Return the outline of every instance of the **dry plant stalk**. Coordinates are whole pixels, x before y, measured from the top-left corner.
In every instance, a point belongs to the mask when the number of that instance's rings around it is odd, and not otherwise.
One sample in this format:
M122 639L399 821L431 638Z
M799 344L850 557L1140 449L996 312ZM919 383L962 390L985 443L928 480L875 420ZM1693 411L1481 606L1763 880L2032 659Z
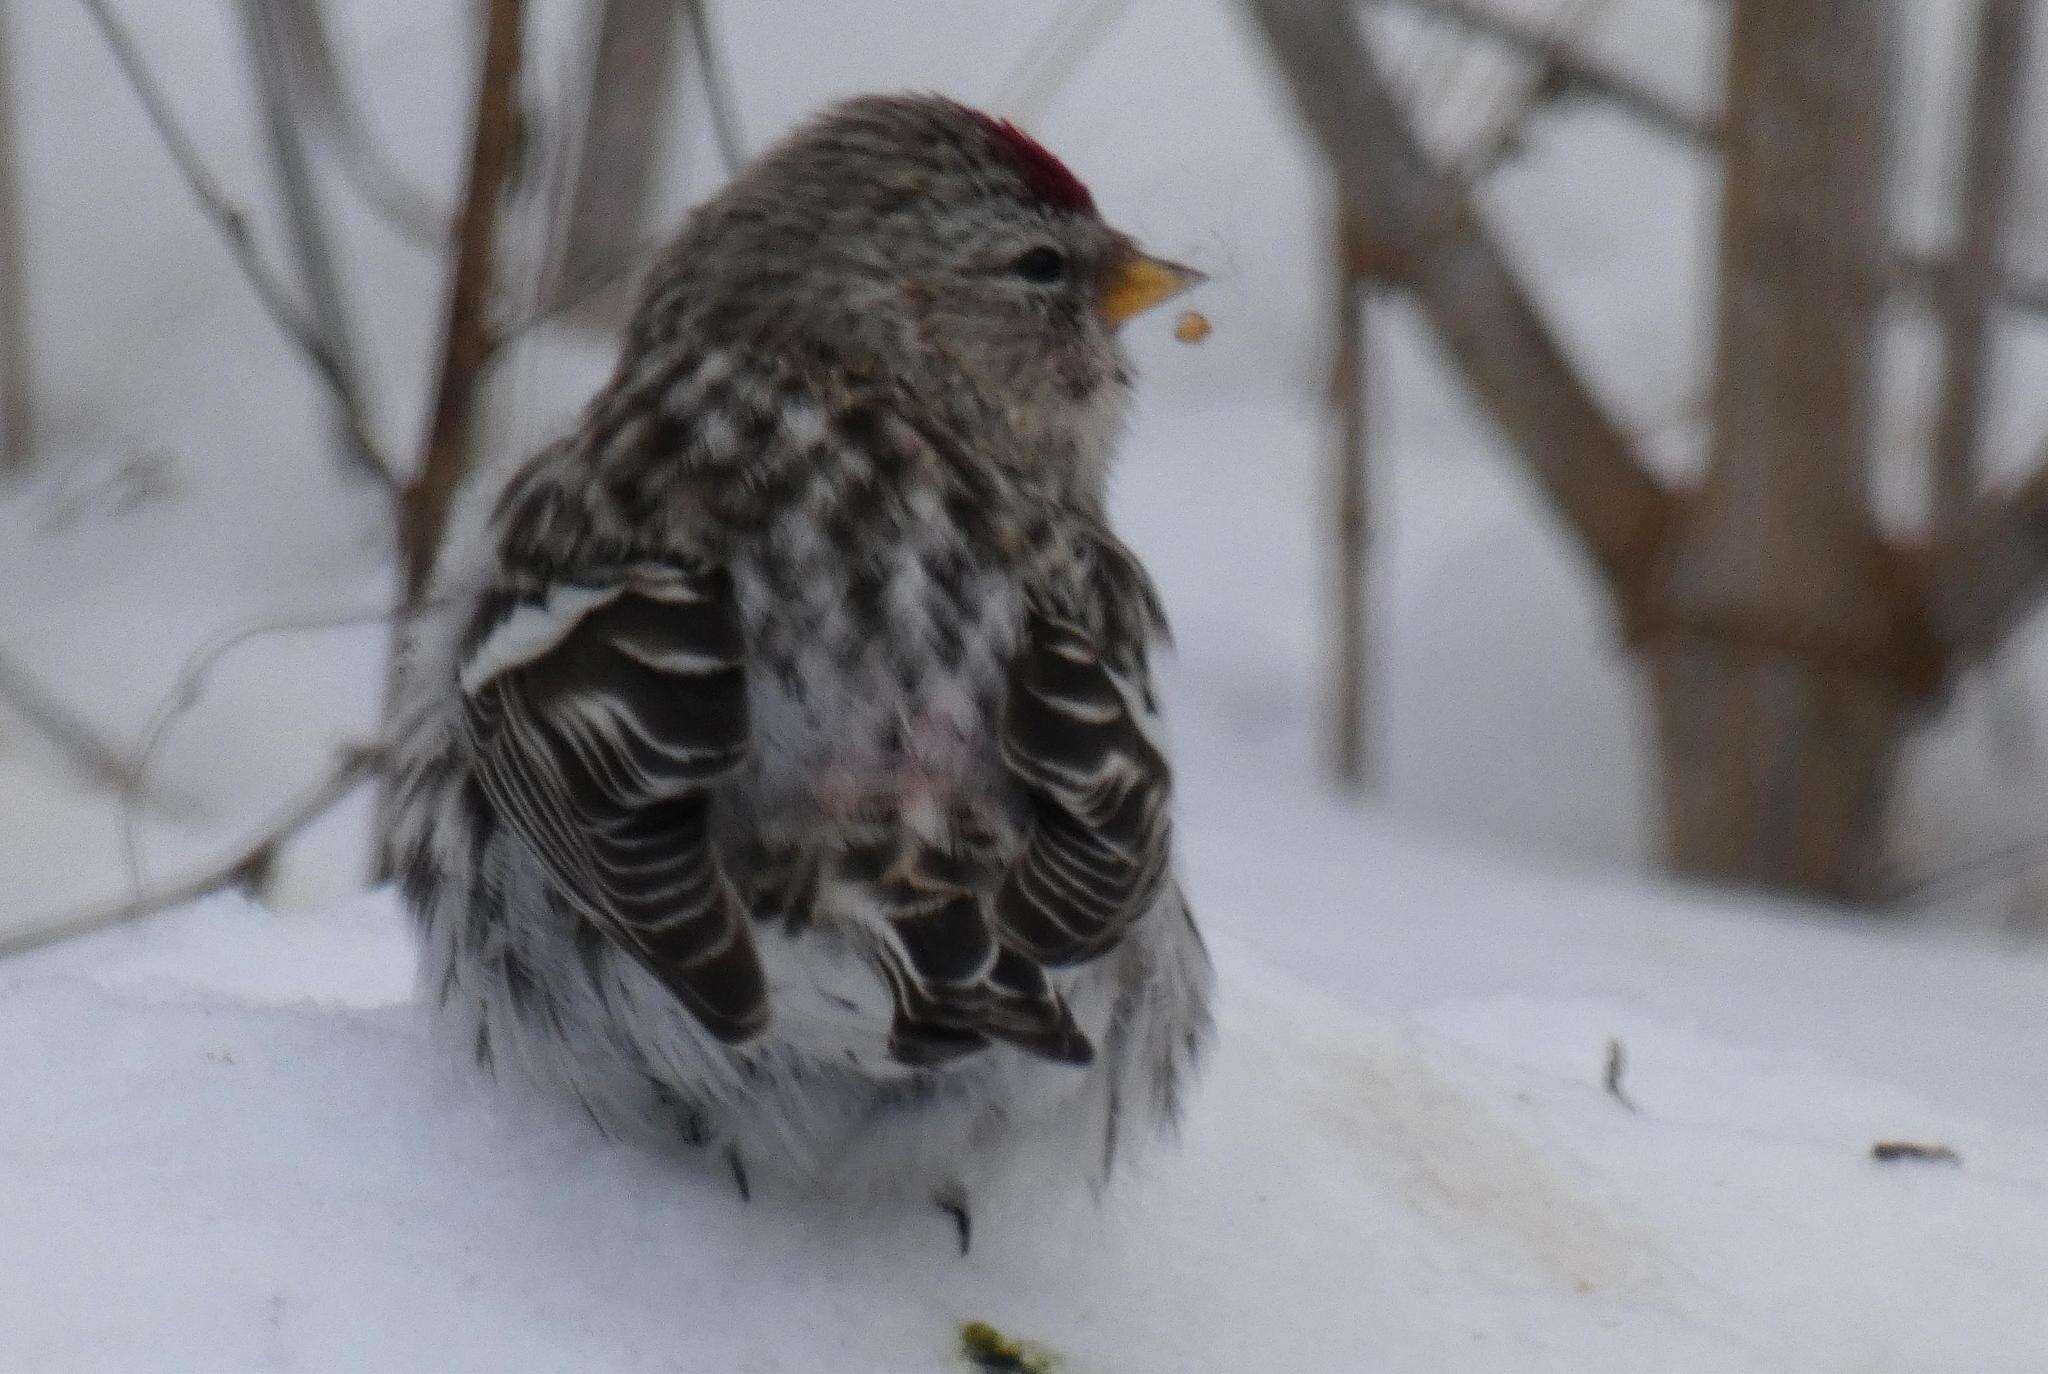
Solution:
M18 182L19 146L13 108L8 14L0 10L0 475L27 470L34 452L32 376L25 274L21 269L24 251Z
M1336 777L1347 787L1364 788L1370 771L1366 738L1368 709L1367 561L1370 534L1366 348L1372 285L1356 266L1352 243L1357 231L1341 216L1334 252L1335 346L1329 394L1335 423L1329 473L1332 562L1331 735Z
M524 0L487 0L485 41L466 185L457 221L457 249L442 336L441 356L427 436L419 469L401 497L399 518L405 606L416 606L424 597L454 493L473 457L476 394L491 352L489 305L495 280L500 208L514 169L519 133L518 98Z

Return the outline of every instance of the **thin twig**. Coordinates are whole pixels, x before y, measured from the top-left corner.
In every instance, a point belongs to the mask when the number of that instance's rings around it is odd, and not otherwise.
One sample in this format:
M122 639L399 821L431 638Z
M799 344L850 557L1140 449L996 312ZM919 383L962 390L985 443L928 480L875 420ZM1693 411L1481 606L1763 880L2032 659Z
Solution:
M671 242L665 238L644 241L630 251L573 281L563 283L554 295L522 313L501 322L494 328L488 341L487 362L495 364L526 334L556 319L575 314L593 298L609 290L623 278L645 270Z
M145 803L162 813L173 814L180 808L148 783L145 768L102 738L92 726L4 653L0 653L0 696L29 726L58 747L83 777L136 803Z
M1398 0L1412 8L1455 22L1534 59L1544 70L1551 88L1580 93L1611 103L1646 124L1686 143L1714 143L1722 137L1719 117L1700 114L1625 75L1596 64L1553 30L1498 13L1477 0Z
M394 492L400 487L394 470L369 432L360 403L342 366L259 251L244 212L228 199L169 105L169 101L144 62L132 36L104 0L81 0L203 213L216 225L243 275L274 324L295 344L336 398L353 443L374 457L379 480Z
M376 746L346 749L335 768L323 779L296 798L253 838L224 858L176 880L116 902L67 913L0 934L0 960L190 903L218 891L257 886L273 866L282 846L337 805L382 764L382 750Z
M2031 0L1988 0L1983 4L1971 86L1961 183L1961 229L1948 271L1936 295L1945 369L1931 455L1933 509L1938 518L1954 516L1975 495L1981 480L1984 403L1993 356L1992 311L2008 236L2016 139L2020 115L2020 87L2029 49Z
M1366 270L1409 290L1490 415L1519 449L1557 510L1575 530L1606 577L1625 616L1639 614L1646 575L1672 515L1674 498L1635 452L1631 442L1559 342L1458 179L1445 174L1423 150L1403 104L1392 94L1346 0L1250 0L1249 13L1281 68L1302 120L1329 161L1347 207L1368 233Z
M1888 1163L1907 1161L1961 1166L1961 1156L1953 1148L1943 1144L1896 1140L1884 1140L1873 1143L1870 1154L1874 1161Z
M1569 86L1558 83L1554 66L1541 60L1519 90L1504 82L1493 113L1480 135L1453 162L1470 179L1489 174L1518 146L1535 114L1559 95L1569 93ZM1553 42L1563 47L1588 29L1613 0L1565 0L1546 28Z
M328 142L345 177L360 196L386 223L420 246L439 252L452 240L451 215L433 204L433 198L408 180L379 145L348 88L328 36L318 0L264 0L274 13L294 111Z
M1479 0L1381 0L1402 4L1482 33L1545 64L1553 88L1605 101L1655 130L1708 151L1717 150L1725 134L1720 112L1702 112L1688 107L1628 77L1600 66L1537 26L1498 13ZM1917 291L1939 299L1956 267L1948 258L1898 245L1891 252L1891 283L1896 289ZM2032 315L2048 315L2048 274L2005 266L1995 290L2000 303L2008 309Z
M1897 881L1878 899L1881 906L1902 909L1919 908L1980 889L2003 878L2019 877L2048 860L2048 833L2014 841L1914 877Z
M1039 31L990 101L991 106L1028 127L1038 121L1061 89L1119 21L1128 6L1128 0L1071 0Z
M269 637L390 622L396 617L389 606L277 618L231 626L193 651L182 664L172 686L153 707L133 761L138 781L146 781L154 769L157 756L174 725L197 703L208 678L224 657L250 642ZM140 839L132 807L124 813L122 831L123 860L131 891L139 892L145 881L140 858ZM431 602L421 612L434 608Z
M307 287L310 307L307 326L318 333L322 352L334 361L334 428L347 467L374 477L389 477L376 454L361 443L367 429L361 376L355 357L346 303L328 236L327 223L298 122L286 25L292 5L270 0L238 0L257 86L273 168L300 273Z
M675 0L593 0L586 67L574 98L579 111L564 123L574 136L559 139L570 174L554 185L539 280L518 303L522 311L562 312L592 303L598 293L583 289L590 281L616 279L612 269L638 245L667 157L658 134L675 102L680 70L697 40L686 24L689 8ZM591 327L616 327L626 306L622 293L608 293L601 309L578 310L578 322Z
M2027 70L2032 36L2032 0L1984 0L1980 10L1962 161L1960 231L1951 254L1951 266L1934 298L1942 345L1944 373L1930 451L1930 508L1937 519L1948 519L1962 511L1981 488L1984 469L1983 436L1987 396L1997 357L1994 313L2010 231L2016 144L2023 104L2022 73ZM2040 766L2025 693L2008 656L1986 664L1986 732L2001 783L2025 785Z
M686 0L684 11L697 57L713 134L728 176L736 174L747 160L746 145L722 53L712 28L706 0Z
M25 274L20 268L25 247L18 181L21 145L12 96L13 45L9 31L13 16L0 12L0 264L7 264L0 272L0 475L26 472L34 456L32 365Z
M490 351L489 298L495 279L500 207L514 168L519 131L518 94L523 22L523 0L488 0L484 52L465 192L458 219L456 260L442 335L441 357L428 432L417 478L405 488L399 515L406 605L415 605L424 597L452 499L472 457L474 398Z

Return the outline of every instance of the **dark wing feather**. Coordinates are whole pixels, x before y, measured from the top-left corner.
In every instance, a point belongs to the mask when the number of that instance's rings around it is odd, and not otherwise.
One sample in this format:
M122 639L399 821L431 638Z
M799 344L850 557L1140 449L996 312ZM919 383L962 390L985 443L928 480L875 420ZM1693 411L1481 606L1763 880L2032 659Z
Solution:
M493 674L470 690L468 705L483 790L508 823L526 840L561 893L581 915L651 970L711 1033L729 1042L747 1039L767 1025L766 984L741 903L721 869L711 837L711 787L743 763L749 743L743 641L729 579L723 572L664 569L636 568L616 593L579 604L573 624L537 654Z
M1002 757L1028 797L1033 819L1026 843L995 897L996 933L1005 947L1048 969L1069 965L1105 952L1151 903L1165 874L1170 842L1169 767L1132 712L1131 695L1144 696L1142 681L1119 685L1116 661L1125 662L1124 673L1142 675L1142 652L1112 656L1078 622L1038 607L1028 617L1002 722Z
M896 1008L889 1043L892 1056L912 1065L932 1065L972 1052L995 1038L1061 1062L1087 1063L1094 1050L1040 967L998 943L987 911L990 883L957 856L922 846L874 887L875 895L887 913L889 945L879 963Z

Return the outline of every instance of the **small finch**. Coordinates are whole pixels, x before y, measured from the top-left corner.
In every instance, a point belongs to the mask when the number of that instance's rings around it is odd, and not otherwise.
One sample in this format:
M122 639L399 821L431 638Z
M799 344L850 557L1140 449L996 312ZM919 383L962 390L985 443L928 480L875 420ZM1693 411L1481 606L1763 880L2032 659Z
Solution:
M437 574L436 613L412 636L402 668L388 854L422 930L426 986L476 1060L568 1091L609 1132L704 1152L733 1176L843 1194L914 1193L951 1212L966 1245L972 1194L1027 1149L1048 1149L1092 1182L1174 1119L1208 1026L1209 965L1170 865L1169 780L1148 664L1167 632L1150 579L1104 518L1104 478L1132 385L1117 326L1201 279L1108 226L1073 173L1015 127L939 97L865 97L839 104L794 133L693 214L648 283L613 375L568 437L468 495L471 533L450 543Z

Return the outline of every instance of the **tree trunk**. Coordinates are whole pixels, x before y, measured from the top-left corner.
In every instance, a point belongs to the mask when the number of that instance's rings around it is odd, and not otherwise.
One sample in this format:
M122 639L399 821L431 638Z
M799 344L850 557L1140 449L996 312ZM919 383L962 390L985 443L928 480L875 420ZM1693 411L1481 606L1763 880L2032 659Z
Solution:
M1714 428L1706 481L1676 529L1646 640L1659 727L1669 860L1684 873L1847 898L1871 896L1883 883L1884 828L1903 735L1928 670L1914 611L1869 514L1867 467L1885 267L1883 177L1887 150L1888 6L1865 0L1737 0L1732 9Z

